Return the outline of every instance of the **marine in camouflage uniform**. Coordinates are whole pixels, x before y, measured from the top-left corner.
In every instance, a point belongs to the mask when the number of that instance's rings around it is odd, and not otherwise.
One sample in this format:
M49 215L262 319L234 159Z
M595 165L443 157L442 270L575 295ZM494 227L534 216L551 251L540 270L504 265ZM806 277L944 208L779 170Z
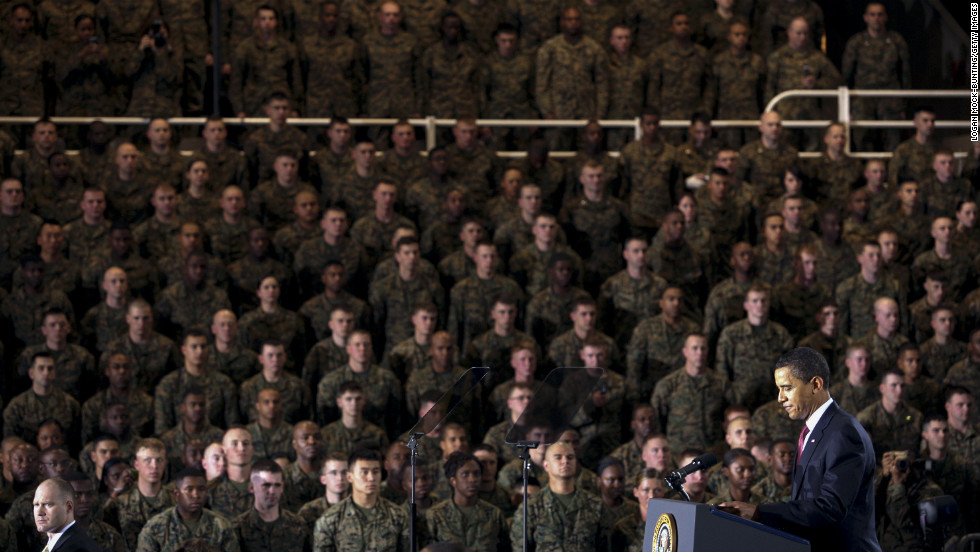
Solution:
M386 429L385 420L387 416L400 416L402 405L402 389L400 383L391 371L372 364L364 373L355 373L348 364L329 373L317 384L316 409L318 419L326 419L324 413L336 408L336 400L340 386L344 382L354 380L361 384L364 393L365 403L363 414L365 419Z
M360 104L366 82L365 65L366 54L362 44L344 35L325 31L322 27L318 33L302 37L299 42L301 68L306 90L304 117L330 117L334 115L353 117L361 113ZM330 8L320 7L321 11Z
M722 376L709 370L699 377L692 377L682 366L657 382L649 402L657 413L660 427L665 429L672 450L682 450L693 447L703 449L711 446L723 438L722 426L718 421L722 419L724 409L730 404L734 404L732 385ZM640 457L640 463L632 465L634 468L644 465Z
M160 434L181 422L182 416L179 411L179 406L183 402L185 391L194 385L205 390L207 395L207 412L209 421L216 426L225 427L238 422L239 417L236 387L228 377L223 374L208 371L206 367L199 376L190 374L184 366L164 376L156 387L154 395L154 420L155 433Z
M114 266L121 268L126 272L128 288L134 295L142 297L154 297L160 288L160 275L153 262L138 255L136 251L132 249L123 256L118 257L108 248L103 248L88 255L84 264L80 267L82 287L90 290L99 289L106 270Z
M895 413L890 413L885 410L881 400L858 413L856 417L871 438L876 454L880 458L885 451L918 451L921 440L922 413L917 410L903 403L899 404Z
M49 394L42 396L36 394L33 389L29 389L11 399L9 403L3 411L3 419L4 423L3 432L4 438L15 435L29 442L35 442L39 427L45 421L51 419L58 420L66 426L65 435L70 435L68 427L77 425L80 420L80 406L77 400L60 389L52 388Z
M558 21L563 5L555 0L536 0L526 1L508 0L506 3L509 21L517 28L520 38L520 49L526 52L533 52L548 40L556 35L559 30Z
M891 479L889 473L876 484L876 497L885 494L884 512L878 515L878 540L883 550L906 552L928 549L925 545L917 514L917 504L930 500L946 493L937 484L927 477L920 475L916 478L908 477L905 482L900 483ZM887 486L885 493L881 492L880 486Z
M533 295L546 290L550 287L548 281L548 266L554 254L564 254L570 257L577 279L573 282L581 286L584 270L582 259L576 252L567 245L560 243L553 243L550 249L543 251L539 249L533 239L529 244L516 252L511 258L509 264L509 271L518 280L522 282L527 293Z
M204 222L202 229L207 236L211 245L211 250L216 257L227 263L231 263L245 257L248 253L249 232L262 226L252 216L243 216L238 222L230 223L219 215Z
M213 191L219 191L230 185L241 186L245 191L248 185L247 178L247 166L243 153L239 150L227 145L221 152L211 152L206 146L195 152L195 156L200 157L208 164L210 186Z
M649 272L639 279L633 279L625 269L609 277L599 289L599 309L606 332L616 337L618 341L633 333L640 323L660 313L659 300L669 284L665 279L655 273Z
M126 550L136 550L140 533L150 519L165 511L173 502L174 498L172 494L161 489L155 497L145 497L139 490L135 484L129 490L118 496L109 500L103 511L105 521L118 529L122 535L126 545Z
M305 385L313 389L326 374L347 364L349 359L348 355L344 347L337 345L328 337L314 345L308 353L303 363L302 376Z
M842 380L831 386L831 392L834 399L842 409L855 416L866 408L872 405L880 400L880 395L876 385L870 381L866 382L864 386L856 386L852 384L847 380Z
M376 328L384 328L385 342L385 351L413 335L412 325L410 320L415 307L419 302L431 302L436 304L442 312L445 308L445 294L437 279L424 277L419 273L411 282L404 279L396 273L370 285L369 300L373 317L373 323Z
M559 220L566 229L570 245L585 259L583 265L584 273L582 277L586 287L594 292L604 281L612 276L620 265L622 254L622 242L630 234L629 215L629 207L622 201L605 193L598 201L589 200L584 196L578 200L565 206L559 216Z
M688 119L697 111L706 109L704 98L711 81L711 65L708 51L701 45L689 43L681 46L675 38L655 48L648 59L649 81L647 92L647 104L658 110L664 119Z
M272 234L296 219L293 208L295 204L296 195L302 192L316 194L316 190L308 182L298 181L286 186L275 178L263 182L249 193L248 208L249 213L261 222Z
M95 386L96 376L95 361L91 354L81 346L67 342L61 350L53 350L45 343L26 347L20 355L18 365L18 373L21 377L26 378L34 355L42 352L50 354L54 359L56 368L54 385L71 396L76 397L89 396Z
M389 35L377 30L366 34L362 40L366 52L367 74L366 105L364 112L374 117L387 117L404 118L420 112L420 104L415 91L419 89L419 60L421 56L420 44L413 34L399 30Z
M804 79L812 77L816 79L815 89L835 88L841 81L840 74L830 61L820 50L807 47L797 51L788 44L774 51L767 59L766 99L771 99L780 92L802 88ZM819 100L814 98L791 98L779 102L779 111L785 119L815 119L821 116ZM817 149L817 138L811 130L806 140L799 144L809 150Z
M335 245L327 243L322 237L306 241L302 244L296 254L294 264L294 272L303 279L314 275L318 276L322 274L327 261L335 259L340 261L344 266L348 281L355 281L360 276L365 276L368 268L367 254L362 245L347 237L342 237Z
M654 389L654 385L677 368L684 364L682 350L686 336L690 333L700 331L700 326L688 317L680 316L676 322L671 323L662 314L644 319L636 326L626 348L626 370L625 374L629 401L647 400Z
M311 400L309 388L303 385L302 380L297 376L288 372L283 372L277 381L273 382L268 381L262 372L246 380L241 386L239 393L239 403L241 411L250 422L257 420L258 414L254 406L258 399L259 393L264 389L272 388L280 393L282 402L283 418L289 422L294 423L308 419L310 415Z
M317 224L307 229L297 220L281 228L273 234L272 241L277 256L285 265L289 267L293 266L295 255L303 242L316 238L322 235L322 231Z
M192 529L182 520L175 507L171 507L152 517L140 532L137 546L129 548L144 552L156 551L163 552L174 552L181 543L191 538L201 538L216 545L223 551L238 552L240 548L232 523L219 512L203 509L201 516Z
M280 307L275 312L269 313L257 308L245 314L240 321L239 338L243 344L253 350L260 351L263 342L270 339L276 339L284 343L290 368L293 364L293 357L299 352L306 351L305 340L305 326L302 318L294 312Z
M236 113L244 113L249 116L261 116L264 100L275 92L282 92L292 99L292 106L301 106L303 85L300 74L299 57L295 45L274 34L267 39L261 39L257 34L245 40L235 48L232 60L231 82L229 89L229 98Z
M837 160L832 159L825 151L817 157L800 160L805 174L811 181L811 185L821 196L829 198L839 202L846 202L855 184L861 179L864 169L862 161L849 155L843 154L841 158Z
M6 39L0 49L0 80L9 84L0 96L0 108L5 114L25 116L39 116L44 113L45 81L51 77L54 51L41 37L32 32L31 25L25 32L23 38L18 36L18 30L7 28ZM49 2L40 2L38 8L61 10L62 9L79 9L94 12L94 5L86 2ZM72 15L65 38L69 40L74 37L73 19L76 15ZM18 16L5 9L5 13L13 20Z
M716 350L716 368L721 375L726 376L732 381L734 402L751 407L760 406L771 393L772 367L783 353L793 348L794 342L786 329L778 323L765 320L760 325L753 325L746 319L734 323L724 328L719 337Z
M208 496L208 504L215 513L229 519L233 519L252 508L254 501L252 493L248 489L248 480L241 482L236 482L229 479L226 473L219 477L207 482Z
M751 487L752 494L761 496L765 498L764 503L777 502L789 502L792 498L792 485L786 486L780 486L775 480L771 473L758 480L756 484Z
M633 34L637 54L644 57L649 56L654 49L669 38L670 15L676 11L685 9L683 3L677 0L631 0L625 4L625 10L627 22Z
M202 288L195 290L188 288L184 281L178 281L162 291L155 305L156 310L164 321L185 329L195 325L207 325L212 319L214 314L220 310L233 308L225 291L215 286L204 283Z
M406 552L409 548L409 525L407 510L381 497L377 498L377 502L371 509L364 509L354 504L353 499L348 497L328 510L315 524L313 536L314 549L319 550L343 552L364 551L379 552L383 551Z
M778 401L772 400L755 409L751 417L752 426L757 436L765 436L775 440L781 438L791 439L798 436L801 428L799 422L791 419ZM833 398L838 399L837 395L832 394Z
M962 386L970 390L974 397L980 395L980 364L971 352L969 357L962 360L951 366L943 382L946 385L957 385Z
M874 330L875 326L874 317L874 301L881 297L888 297L893 299L899 304L899 313L907 313L904 293L902 293L896 280L884 274L880 275L875 283L868 283L859 273L841 282L837 287L835 294L836 301L840 310L840 319L839 328L841 332L855 338L859 338ZM906 326L903 320L902 327ZM902 314L904 320L906 315Z
M868 29L852 36L846 43L841 64L841 70L844 82L849 87L861 89L890 89L894 90L911 88L911 74L909 49L903 37L896 32L884 30L874 37ZM896 120L901 119L903 103L901 98L852 98L852 117L856 120L868 120L873 119ZM898 133L891 130L886 136L885 149L892 149L897 141ZM858 129L853 133L856 145L863 146L866 132Z
M265 428L256 421L247 425L246 428L251 435L255 458L271 458L276 455L284 455L292 461L295 461L295 452L292 446L293 425L285 422L281 422L271 428Z
M276 520L271 522L261 519L254 507L236 518L233 523L235 532L243 552L266 552L274 550L286 550L302 552L310 549L310 537L307 525L298 515L285 509L279 508L279 516Z
M203 420L203 426L199 432L191 434L187 432L183 424L179 423L161 434L160 439L166 446L167 452L167 463L171 466L182 464L182 455L186 445L190 440L197 439L207 444L214 443L221 443L224 432L220 429L211 425L207 420Z
M209 372L225 374L238 386L259 370L256 353L236 343L232 343L229 350L221 353L213 343L208 346L206 368Z
M831 298L831 291L818 281L808 286L801 286L795 280L778 284L773 288L772 297L772 319L780 323L798 340L818 330L817 323L814 317L824 303Z
M528 499L527 514L535 523L528 523L528 542L540 550L584 551L598 549L597 543L602 539L600 532L600 523L604 507L600 497L577 487L570 495L559 497L548 487ZM518 508L511 525L511 545L516 550L520 549L523 541L523 510Z
M475 506L462 509L450 498L428 508L421 515L421 523L422 543L452 542L464 545L473 550L491 551L504 549L509 545L508 524L502 511L495 506L483 500L478 500Z
M798 151L793 147L781 142L773 149L767 148L761 139L757 139L746 144L739 150L739 158L743 161L744 179L756 189L759 195L756 201L760 205L766 205L770 201L780 196L783 192L782 179L787 168L798 164Z
M499 119L516 118L534 118L539 116L534 102L535 86L534 80L535 76L534 58L527 53L517 52L510 57L503 57L496 48L484 57L479 69L478 88L481 117ZM494 144L498 147L504 146L509 132L502 129L494 129ZM522 147L527 138L527 133L517 129L512 131L514 136L519 138L517 146ZM471 3L459 2L457 9ZM482 22L477 28L486 28ZM487 0L486 5L493 4Z
M716 341L724 328L744 317L744 309L743 304L746 292L755 283L754 279L749 281L741 282L732 277L724 280L712 288L707 300L704 310L704 316L703 331L708 338L710 344Z
M371 324L371 309L367 303L345 290L341 290L337 297L329 297L324 293L317 295L303 303L298 311L311 325L317 339L322 340L328 338L331 332L328 324L330 316L334 309L340 306L345 306L351 310L354 318L354 328L369 329Z
M380 450L387 450L389 443L387 436L380 427L364 420L360 426L353 428L347 428L340 419L324 426L322 431L324 447L327 453L338 452L348 457L356 448L368 447Z
M825 32L823 11L817 3L812 1L778 0L761 5L757 4L756 23L758 27L757 36L758 43L755 49L767 53L772 51L787 42L786 32L793 20L799 17L806 19L808 28L812 33L809 42L814 48L820 47L820 41Z
M555 337L548 346L548 358L552 365L558 367L580 366L582 362L580 352L586 340L581 338L572 329ZM594 331L589 337L595 336L605 342L608 354L612 366L620 366L622 357L619 347L611 337L599 331Z
M430 390L449 390L453 384L465 371L461 366L449 366L445 372L435 372L432 362L415 371L409 376L405 385L405 402L408 412L419 412L421 404L421 395Z
M938 381L944 379L950 368L968 355L966 344L949 337L946 344L939 344L933 336L919 347L923 372Z
M537 51L535 84L538 107L544 116L560 119L604 118L608 108L609 92L609 81L608 58L601 46L588 37L582 36L573 44L563 34L545 41Z
M659 227L663 214L673 205L671 194L677 177L675 149L657 136L651 144L639 139L630 143L623 148L621 156L623 182L620 193L630 207L631 222L634 227L653 230Z
M466 115L472 116L478 113L479 107L478 82L481 57L478 51L467 41L459 41L449 44L445 35L442 40L433 44L424 50L419 61L419 89L422 112L441 118L453 118ZM442 26L460 24L461 20L443 17ZM457 29L460 35L463 29Z
M125 404L129 419L130 427L139 432L140 428L149 427L153 419L153 398L146 393L134 387L129 391L128 395L122 397L114 395L110 389L101 390L84 402L81 408L81 422L83 442L95 437L98 433L106 431L105 424L105 413L111 405L120 403Z
M450 293L450 304L447 328L455 337L457 350L466 351L471 340L486 331L492 329L487 319L495 299L504 293L519 299L518 308L520 312L523 293L518 285L511 279L494 273L488 280L477 276L467 277L453 287Z
M160 379L169 372L176 369L181 356L179 350L171 340L161 334L154 332L142 343L135 343L127 333L110 342L102 357L102 363L115 354L123 354L129 359L133 369L133 385L145 391L152 391Z

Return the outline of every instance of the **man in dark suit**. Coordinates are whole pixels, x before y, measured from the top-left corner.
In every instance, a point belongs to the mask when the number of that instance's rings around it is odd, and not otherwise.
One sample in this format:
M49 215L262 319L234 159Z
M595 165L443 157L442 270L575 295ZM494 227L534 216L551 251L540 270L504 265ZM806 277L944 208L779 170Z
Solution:
M74 514L75 493L73 487L67 482L59 478L52 478L43 482L37 487L34 497L34 519L38 532L47 534L47 544L42 552L100 552L100 548L86 533L82 527L75 523Z
M828 390L829 368L824 357L812 349L803 347L791 350L778 359L774 376L778 391L778 401L794 420L806 421L798 442L797 459L793 474L792 501L756 506L740 502L730 502L720 506L735 509L740 516L786 530L810 540L813 552L880 552L875 530L874 493L875 454L870 438L855 418L838 407L831 398Z

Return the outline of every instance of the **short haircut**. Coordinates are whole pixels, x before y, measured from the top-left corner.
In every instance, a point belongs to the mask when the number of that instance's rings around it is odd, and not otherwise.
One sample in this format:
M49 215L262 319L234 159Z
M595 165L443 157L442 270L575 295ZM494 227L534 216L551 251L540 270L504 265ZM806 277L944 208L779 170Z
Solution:
M781 356L776 363L776 369L785 367L789 367L793 377L801 380L808 383L813 377L820 377L826 386L829 382L830 372L828 364L824 356L815 350L808 347L799 347L789 351Z
M359 448L352 451L348 457L348 466L352 469L354 465L358 460L383 462L381 454L377 450L363 448Z
M972 392L967 388L963 386L957 385L949 385L945 390L944 394L945 402L949 402L954 395L960 394L967 395L971 397L973 396Z
M355 380L349 380L342 383L339 387L337 392L337 396L339 397L346 393L350 392L357 393L363 393L363 388L359 382Z
M208 334L203 327L198 326L194 326L187 329L184 333L182 337L181 343L186 345L188 338L192 337L199 338L208 339Z
M610 456L606 456L599 460L595 473L601 478L603 471L610 467L618 467L625 478L626 474L624 463L620 459Z
M795 451L797 444L792 439L786 438L778 438L771 441L768 450L771 455L774 451L776 446L782 444L790 444Z
M179 487L180 485L186 478L193 477L201 478L206 480L206 476L205 472L197 468L187 467L181 470L175 475L174 480L176 486Z
M67 481L59 477L56 477L45 480L42 484L46 483L54 486L60 498L66 501L71 501L74 503L76 496L74 489Z
M722 462L724 467L728 467L740 457L746 457L750 458L754 466L756 462L750 451L743 448L733 448L724 454Z
M181 396L181 403L186 402L187 397L193 395L207 397L207 393L204 387L199 385L189 385L184 391Z
M496 457L499 457L499 454L496 448L492 444L486 443L482 443L477 445L472 448L472 453L475 455L476 452L488 452L492 454Z
M43 358L50 359L54 362L54 357L50 352L46 351L38 351L31 356L31 368L36 364L37 359Z
M137 442L136 446L134 448L134 455L138 455L140 451L145 449L150 451L166 453L166 446L160 439L154 438L144 438Z
M633 483L635 487L639 487L645 479L650 479L660 481L662 476L662 474L658 470L651 468L645 468L639 471L633 478ZM694 456L700 456L700 452Z
M921 426L921 430L924 431L928 428L929 424L933 422L940 422L947 423L948 421L946 415L937 412L933 412L924 416L922 420Z
M444 472L447 478L454 478L459 468L460 468L468 462L475 462L482 472L482 465L478 459L472 454L468 452L457 451L450 454L444 464Z
M251 473L254 474L260 472L265 472L283 475L282 467L278 463L271 459L263 458L254 462L251 468Z

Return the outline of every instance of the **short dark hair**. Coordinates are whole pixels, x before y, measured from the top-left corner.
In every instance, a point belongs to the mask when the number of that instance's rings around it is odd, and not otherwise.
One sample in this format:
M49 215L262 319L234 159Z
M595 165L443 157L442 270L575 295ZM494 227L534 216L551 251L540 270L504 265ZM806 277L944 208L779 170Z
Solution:
M610 467L618 467L625 478L626 474L624 463L618 458L607 456L599 460L595 473L601 478L604 470Z
M197 385L189 385L184 391L181 396L181 404L185 401L188 396L193 395L207 397L207 393L203 386Z
M792 439L786 438L778 438L771 441L768 450L770 454L772 454L776 446L780 444L790 444L795 450L797 445Z
M829 382L830 372L828 364L824 356L812 348L806 347L797 347L782 355L778 360L776 364L776 369L787 367L791 369L792 377L808 382L814 377L820 377L826 386Z
M176 474L174 478L175 485L179 487L182 481L187 478L192 477L198 477L206 480L206 476L205 472L197 468L189 467L185 467Z
M925 431L930 423L935 422L939 422L948 423L947 415L936 412L932 412L924 416L922 420L921 426L921 430Z
M476 463L480 468L482 473L482 465L478 459L472 454L468 452L457 451L450 454L444 464L444 472L447 478L454 478L459 468L461 468L466 463L471 461Z
M383 460L380 453L376 450L363 448L352 450L348 458L348 464L349 468L353 468L354 464L359 460L376 461L383 464Z
M251 468L251 473L266 472L274 474L283 474L282 468L278 463L271 459L263 458L254 462Z
M740 457L749 457L754 465L756 462L750 451L743 448L733 448L724 454L722 463L724 467L728 467Z
M338 397L348 392L363 393L363 388L359 382L355 380L347 380L349 381L342 382L338 389L337 394Z

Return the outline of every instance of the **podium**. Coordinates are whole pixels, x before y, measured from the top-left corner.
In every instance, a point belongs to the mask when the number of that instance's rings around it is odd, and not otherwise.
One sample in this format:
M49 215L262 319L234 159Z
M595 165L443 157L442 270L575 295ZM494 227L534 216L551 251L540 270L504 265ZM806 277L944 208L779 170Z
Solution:
M723 550L727 552L810 552L809 541L788 533L732 515L705 504L652 498L649 503L642 550L650 552L702 552Z

